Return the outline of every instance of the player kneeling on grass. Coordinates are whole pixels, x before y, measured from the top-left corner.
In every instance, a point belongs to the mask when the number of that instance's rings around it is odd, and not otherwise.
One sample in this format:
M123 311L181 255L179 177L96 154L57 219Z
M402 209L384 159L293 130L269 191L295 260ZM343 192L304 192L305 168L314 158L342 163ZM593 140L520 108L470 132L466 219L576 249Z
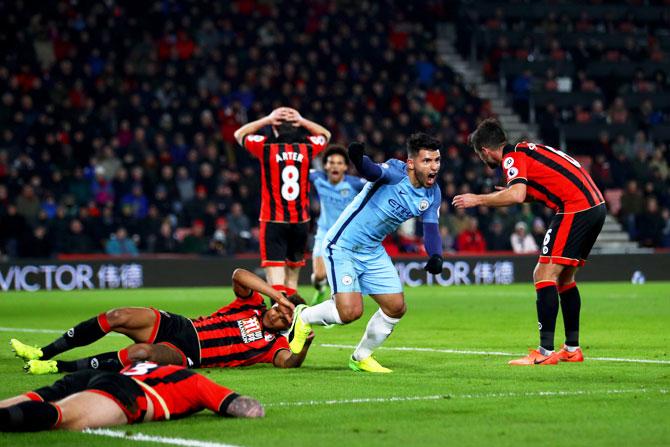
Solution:
M40 431L54 429L76 430L181 418L202 410L206 408L222 416L257 418L264 416L264 409L258 401L238 394L194 372L179 366L160 366L154 363L145 362L131 365L118 372L110 372L90 370L80 371L67 375L53 384L0 402L0 431L11 432Z
M515 145L508 144L505 133L500 123L493 119L487 119L482 122L471 136L473 148L482 161L493 169L501 166L506 178L507 187L490 194L465 194L454 197L453 204L456 208L466 208L480 206L491 206L496 207L514 205L526 201L537 200L552 208L556 213L545 235L538 264L533 272L537 298L536 304L540 335L540 347L536 350L532 350L528 356L510 361L510 365L553 365L560 361L583 362L583 355L579 345L579 322L581 301L575 278L578 268L583 266L603 226L607 212L603 196L589 175L577 161L563 152L542 144L526 142L521 142ZM559 305L559 295L566 335L564 347L558 352L554 352L554 334Z
M28 361L24 368L30 374L43 374L93 369L117 371L132 363L140 361L150 361L160 364L173 364L196 368L203 367L227 367L246 366L258 363L273 363L275 367L288 368L300 367L306 356L313 334L303 348L294 354L290 350L287 338L279 333L288 329L291 324L294 305L283 293L276 290L256 275L243 269L237 269L232 273L233 288L236 298L233 302L210 315L192 319L152 308L137 307L113 309L76 325L50 344L41 348L31 347L13 338L10 343L16 355ZM51 360L54 356L76 347L89 345L110 332L116 332L130 337L135 343L124 349L71 361ZM276 301L276 305L267 310L261 293ZM295 294L291 299L304 302Z

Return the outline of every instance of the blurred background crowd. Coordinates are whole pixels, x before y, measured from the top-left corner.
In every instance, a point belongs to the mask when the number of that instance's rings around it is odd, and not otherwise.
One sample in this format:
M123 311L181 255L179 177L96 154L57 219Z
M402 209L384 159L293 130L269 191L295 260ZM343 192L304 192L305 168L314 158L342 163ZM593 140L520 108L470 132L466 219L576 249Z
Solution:
M0 254L10 257L47 257L62 254L99 253L134 255L141 253L183 253L225 255L258 252L259 164L234 142L233 132L245 122L262 117L279 105L289 106L332 131L332 144L363 140L376 159L405 158L404 141L412 132L425 131L443 141L443 169L440 181L444 199L440 223L445 251L510 250L533 253L541 242L552 211L528 204L512 209L451 210L451 197L466 191L487 192L500 182L499 174L485 168L465 143L479 120L493 115L489 103L480 99L475 88L455 74L436 52L436 22L456 22L461 52L483 60L486 76L507 88L520 114L540 127L542 139L556 147L563 124L604 124L595 141L574 140L576 152L589 162L592 175L601 188L614 191L610 210L622 220L631 236L646 246L670 247L669 152L660 126L670 123L669 105L655 100L670 94L667 75L669 8L656 19L549 15L540 24L532 17L506 16L506 8L480 8L478 2L396 2L278 1L244 0L221 2L165 0L161 1L43 2L38 10L21 0L0 3L3 25L0 36ZM410 221L385 242L390 254L420 252L420 227ZM588 64L602 61L628 65L650 63L613 82L601 82ZM564 94L566 81L580 103L566 102L564 97L536 100L534 93ZM596 38L614 35L624 36L621 49L611 49ZM572 45L560 35L577 31L590 35ZM491 32L483 37L471 31L482 26ZM510 74L501 68L510 61L517 63ZM621 3L623 8L643 2Z

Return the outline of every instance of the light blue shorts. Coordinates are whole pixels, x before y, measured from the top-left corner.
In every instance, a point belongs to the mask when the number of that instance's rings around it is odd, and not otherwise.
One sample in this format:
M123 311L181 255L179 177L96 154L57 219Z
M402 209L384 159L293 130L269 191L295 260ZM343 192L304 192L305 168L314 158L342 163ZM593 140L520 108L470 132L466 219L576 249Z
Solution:
M363 253L355 252L339 247L326 241L323 248L323 253L329 285L333 293L359 292L366 295L401 293L403 289L398 273L391 259L382 246L370 252Z

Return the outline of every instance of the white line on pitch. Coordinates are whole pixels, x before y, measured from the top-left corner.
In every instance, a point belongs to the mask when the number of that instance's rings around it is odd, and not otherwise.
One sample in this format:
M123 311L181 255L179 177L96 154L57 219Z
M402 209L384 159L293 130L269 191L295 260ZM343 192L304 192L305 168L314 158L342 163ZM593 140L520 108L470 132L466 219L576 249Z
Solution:
M265 407L308 406L325 405L358 404L373 403L385 403L415 401L425 401L455 399L488 399L501 398L532 397L564 397L590 395L600 394L611 395L635 393L654 393L667 394L668 390L663 389L657 390L642 389L586 390L564 391L553 391L493 393L479 394L450 394L419 396L401 396L358 398L348 399L316 400L289 402L281 402L264 404Z
M67 329L56 330L54 329L38 329L26 328L4 327L0 327L0 332L10 332L33 333L58 334L63 334ZM108 336L110 335L115 336L122 336L124 335L112 332L106 335Z
M427 352L468 355L481 355L504 356L519 356L519 353L514 353L494 351L457 350L453 349L424 348L416 347L379 347L380 350L402 351L417 352ZM670 364L670 360L640 359L603 357L587 357L586 360L616 362L642 363L659 364ZM329 344L321 344L318 346L329 348L336 348L355 349L355 346L351 345Z
M380 347L381 350L403 351L414 352L428 352L467 355L482 355L505 356L519 356L519 353L514 353L495 351L461 350L433 348L407 347ZM643 363L654 364L670 364L670 360L642 359L604 357L603 357L587 357L587 360L613 362ZM0 332L44 333L53 334L61 334L66 330L42 329L5 327L0 327ZM320 344L319 346L327 348L334 348L355 349L354 345L326 344ZM113 332L107 335L118 336L123 335Z
M129 435L124 431L119 431L107 429L85 429L83 433L94 435L116 438L119 438L130 441L147 442L151 442L178 446L199 447L240 447L230 444L225 444L207 441L181 438L172 438L168 437L147 435L142 433L137 433Z

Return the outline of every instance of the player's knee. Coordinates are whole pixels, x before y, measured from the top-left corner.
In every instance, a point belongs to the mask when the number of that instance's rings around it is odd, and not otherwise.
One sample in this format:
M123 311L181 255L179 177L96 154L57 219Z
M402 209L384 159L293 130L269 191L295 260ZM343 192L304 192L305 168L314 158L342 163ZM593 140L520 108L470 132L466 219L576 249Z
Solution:
M352 305L337 309L339 314L340 318L344 324L352 322L358 319L362 316L363 312L363 308L362 303L353 305Z
M124 308L119 308L110 310L106 313L107 321L111 329L123 327L128 324L131 319L131 313L128 309Z
M538 264L534 270L533 275L534 282L543 281L551 281L558 282L560 271L558 271L554 268L552 268L553 264Z
M382 310L388 317L395 318L400 318L406 313L407 309L406 302L405 304L404 300L396 303L391 303L385 306Z

